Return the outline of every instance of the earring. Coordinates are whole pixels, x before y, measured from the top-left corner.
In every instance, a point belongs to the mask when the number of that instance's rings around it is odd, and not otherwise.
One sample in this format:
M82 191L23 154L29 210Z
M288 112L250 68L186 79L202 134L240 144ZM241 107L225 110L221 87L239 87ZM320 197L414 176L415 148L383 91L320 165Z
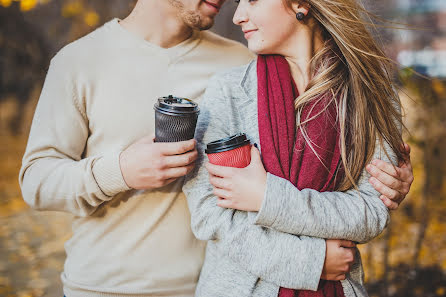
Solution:
M300 21L301 21L305 18L305 14L303 12L300 12L296 13L296 19Z

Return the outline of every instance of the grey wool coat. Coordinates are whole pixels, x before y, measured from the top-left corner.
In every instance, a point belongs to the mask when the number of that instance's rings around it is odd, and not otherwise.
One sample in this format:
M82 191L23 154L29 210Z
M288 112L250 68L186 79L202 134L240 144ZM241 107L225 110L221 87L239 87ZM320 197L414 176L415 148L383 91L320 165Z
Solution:
M277 297L279 287L313 290L317 289L325 259L326 239L345 239L363 243L369 241L381 233L389 220L389 210L379 198L379 194L368 182L368 173L364 171L360 180L358 190L351 190L344 192L319 192L309 189L298 190L291 182L268 173L267 178L267 188L260 212L248 212L221 208L216 205L217 199L209 182L208 172L203 165L207 158L204 153L205 144L240 132L246 133L252 142L259 144L257 113L257 85L256 60L251 63L216 75L211 79L200 105L201 111L196 130L199 154L196 169L186 177L183 189L186 195L191 215L192 229L197 238L208 241L205 259L196 291L197 297ZM367 296L363 282L363 271L358 250L356 260L346 279L342 283L346 297ZM377 146L374 157L388 161L384 149L396 165L395 156L390 149Z

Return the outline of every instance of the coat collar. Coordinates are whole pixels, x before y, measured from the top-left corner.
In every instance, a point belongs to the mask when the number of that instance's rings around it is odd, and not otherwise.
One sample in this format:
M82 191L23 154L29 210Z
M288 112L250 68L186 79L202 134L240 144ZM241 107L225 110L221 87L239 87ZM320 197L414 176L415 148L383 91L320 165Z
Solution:
M245 70L241 80L240 85L248 100L256 102L257 94L257 58L249 63Z

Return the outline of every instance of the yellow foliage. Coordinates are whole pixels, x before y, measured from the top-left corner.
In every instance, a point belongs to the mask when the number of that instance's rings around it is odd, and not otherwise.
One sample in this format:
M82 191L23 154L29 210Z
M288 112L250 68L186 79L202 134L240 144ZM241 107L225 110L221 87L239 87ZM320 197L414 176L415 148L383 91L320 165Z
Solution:
M4 7L8 7L12 4L12 0L0 0L0 5Z
M38 4L38 0L21 0L20 3L20 9L23 11L28 11L32 9Z
M67 18L75 16L80 14L83 10L83 4L79 1L73 1L75 2L70 2L64 5L62 9L62 16Z
M85 23L89 26L92 27L96 26L99 22L99 16L96 12L92 11L85 13L84 19Z

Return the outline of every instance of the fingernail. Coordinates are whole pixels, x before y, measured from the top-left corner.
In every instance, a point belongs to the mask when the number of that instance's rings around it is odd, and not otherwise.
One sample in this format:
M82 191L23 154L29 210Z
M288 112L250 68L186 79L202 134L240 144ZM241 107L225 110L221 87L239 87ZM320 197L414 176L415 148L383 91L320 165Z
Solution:
M378 165L378 159L377 161L376 159L371 162L373 165Z
M366 169L369 171L371 171L372 167L369 163L367 166L366 164Z

